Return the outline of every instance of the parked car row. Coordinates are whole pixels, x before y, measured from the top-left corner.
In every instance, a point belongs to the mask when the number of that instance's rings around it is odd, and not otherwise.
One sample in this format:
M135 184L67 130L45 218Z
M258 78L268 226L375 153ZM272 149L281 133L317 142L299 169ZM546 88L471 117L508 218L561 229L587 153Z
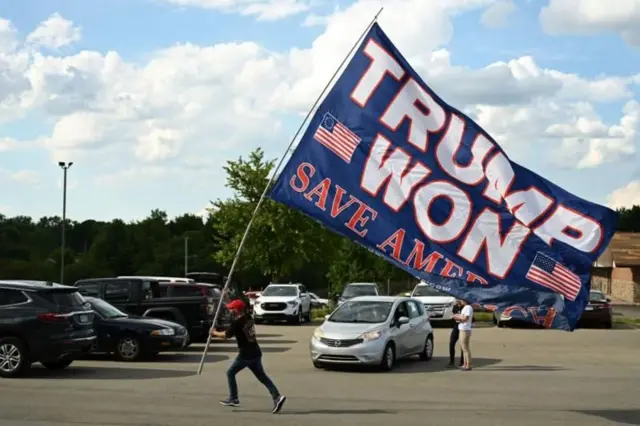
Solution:
M49 369L64 369L76 359L93 352L114 354L116 358L125 361L134 361L145 355L153 355L162 351L185 348L189 341L189 335L186 328L177 323L150 317L140 317L127 314L102 299L82 296L78 288L40 281L0 281L0 377L17 377L25 373L33 363L40 363Z

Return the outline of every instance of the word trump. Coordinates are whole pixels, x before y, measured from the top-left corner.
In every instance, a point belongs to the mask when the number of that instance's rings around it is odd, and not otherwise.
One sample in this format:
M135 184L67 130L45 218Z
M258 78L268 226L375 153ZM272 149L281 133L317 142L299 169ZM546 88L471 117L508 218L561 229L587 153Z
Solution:
M585 253L594 253L599 249L604 237L604 229L598 221L559 202L534 185L518 190L513 189L517 175L513 164L499 147L476 125L454 112L448 114L441 102L425 88L423 84L407 73L398 61L371 37L362 50L371 62L351 92L350 99L361 108L365 108L383 81L391 78L399 88L378 119L379 123L394 133L408 121L407 143L422 153L427 153L433 134L442 133L433 149L436 164L450 179L428 179L434 170L414 157L406 150L395 146L380 132L374 138L360 177L360 188L370 196L377 197L382 193L382 201L390 210L397 213L410 201L416 224L425 237L436 243L447 244L463 239L456 254L473 265L484 249L487 273L499 279L508 275L525 242L534 234L550 246L557 240ZM442 223L435 222L430 211L436 199L445 199L451 206L449 217ZM468 131L477 133L469 148L471 159L464 165L456 159ZM473 217L474 201L467 190L477 192L489 204ZM500 211L506 210L516 219L509 229L503 229Z

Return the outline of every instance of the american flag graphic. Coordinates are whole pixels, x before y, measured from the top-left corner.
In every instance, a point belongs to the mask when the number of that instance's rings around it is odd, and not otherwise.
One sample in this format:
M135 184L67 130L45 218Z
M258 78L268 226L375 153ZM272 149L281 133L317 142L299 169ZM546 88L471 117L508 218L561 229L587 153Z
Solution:
M526 278L536 283L552 290L570 300L575 300L581 288L581 281L578 275L577 275L564 266L545 254L538 252L526 275Z
M329 113L325 113L321 123L314 135L314 139L323 145L346 162L350 163L352 156L361 140L361 138L356 135Z

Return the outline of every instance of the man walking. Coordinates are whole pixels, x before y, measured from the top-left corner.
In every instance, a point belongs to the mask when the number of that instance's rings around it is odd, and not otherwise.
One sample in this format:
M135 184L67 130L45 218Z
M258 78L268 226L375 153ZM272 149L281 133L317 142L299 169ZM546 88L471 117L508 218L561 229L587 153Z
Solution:
M262 363L262 353L257 341L254 320L246 316L246 305L241 299L235 299L226 305L227 308L234 317L231 324L225 332L211 331L212 336L225 339L235 337L238 346L239 352L236 358L227 371L227 375L229 390L229 398L219 401L223 406L239 406L238 389L236 379L236 375L245 368L249 368L255 376L269 391L273 399L273 413L278 413L286 401L286 397L281 395L274 384L265 372Z
M458 321L453 321L453 327L450 334L449 349L449 353L450 359L447 368L455 368L455 359L456 345L459 339L459 332ZM456 299L453 309L454 319L456 315L461 313L462 307L462 300ZM460 362L459 366L462 367L464 364L464 355L461 349Z

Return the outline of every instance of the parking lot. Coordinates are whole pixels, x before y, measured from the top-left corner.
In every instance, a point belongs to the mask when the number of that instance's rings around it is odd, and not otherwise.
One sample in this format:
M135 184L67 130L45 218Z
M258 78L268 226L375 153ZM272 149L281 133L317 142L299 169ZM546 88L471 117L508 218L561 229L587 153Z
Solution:
M308 344L314 326L260 326L258 330L265 355L265 367L288 400L281 414L272 416L270 400L266 391L248 371L240 372L239 380L242 408L228 408L218 405L217 400L226 396L225 370L235 353L235 341L214 343L202 376L195 375L203 346L189 347L186 353L162 354L154 361L130 364L101 359L76 362L67 371L51 372L36 365L27 379L0 380L0 425L14 426L111 425L291 425L513 425L575 425L640 424L639 379L640 330L631 329L560 331L482 328L475 329L472 344L475 369L470 372L445 369L449 329L437 328L435 358L426 363L418 361L402 362L390 374L367 371L326 371L314 369L309 361Z

